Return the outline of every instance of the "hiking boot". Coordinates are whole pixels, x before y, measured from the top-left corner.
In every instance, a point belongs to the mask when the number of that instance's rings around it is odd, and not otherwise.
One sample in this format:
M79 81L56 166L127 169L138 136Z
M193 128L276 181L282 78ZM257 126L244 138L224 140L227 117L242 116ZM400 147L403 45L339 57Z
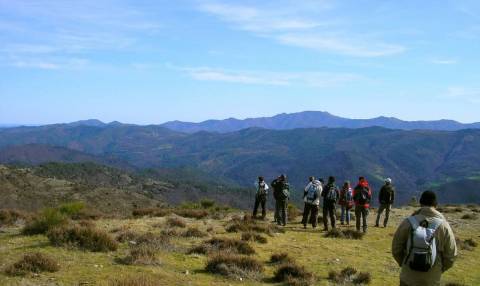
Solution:
M305 225L304 223L303 228L306 229L307 227L306 223Z
M323 228L322 231L328 232L328 228Z
M375 224L375 228L376 226L378 229L379 225L380 224Z

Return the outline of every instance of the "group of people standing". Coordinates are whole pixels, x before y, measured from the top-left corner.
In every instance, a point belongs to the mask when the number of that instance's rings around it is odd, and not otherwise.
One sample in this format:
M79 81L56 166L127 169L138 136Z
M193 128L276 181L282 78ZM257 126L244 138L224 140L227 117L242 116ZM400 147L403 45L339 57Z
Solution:
M420 209L415 212L401 223L393 236L391 254L401 268L400 281L401 286L428 285L440 285L441 274L452 267L457 255L457 248L454 233L443 215L436 210L437 202L435 193L431 191L424 191L420 199ZM322 202L324 231L329 229L329 220L332 228L336 228L336 209L338 204L341 208L340 224L350 224L350 213L353 208L355 213L357 231L367 232L367 219L372 198L372 190L368 182L364 177L360 177L357 184L352 188L349 181L344 182L341 188L336 185L334 176L330 176L326 184L323 180L311 177L303 192L304 208L302 223L305 229L310 222L314 229L317 225L319 208ZM273 196L275 200L275 223L285 226L287 222L287 215L288 201L290 197L290 188L285 175L281 175L270 184L273 189ZM387 227L390 211L395 198L395 189L390 178L386 178L378 196L379 205L375 226L379 228L381 215L385 212L383 226ZM266 218L266 205L269 187L262 176L255 184L257 189L253 217L257 216L258 207L262 206L262 219Z
M367 222L372 194L372 190L368 182L364 177L360 177L356 185L353 189L349 181L344 182L341 188L337 187L335 177L330 176L326 184L323 179L317 179L311 176L308 183L304 189L303 195L304 207L302 222L305 229L310 222L313 228L317 228L319 208L322 202L324 231L329 231L329 220L332 228L336 228L336 214L337 204L341 209L341 214L340 221L343 226L345 224L350 225L351 210L354 209L357 231L366 232L368 227ZM273 196L275 200L275 209L274 220L277 224L285 226L287 222L288 205L288 201L290 197L290 186L285 175L282 174L270 184L273 189ZM385 211L385 217L382 225L386 227L388 220L391 207L394 201L395 191L390 178L387 178L379 194L379 201L380 205L377 217L376 226L378 227L381 214ZM255 203L252 217L256 217L259 207L262 206L262 218L266 218L266 208L267 196L269 188L263 177L259 177L255 185L257 190L255 198Z

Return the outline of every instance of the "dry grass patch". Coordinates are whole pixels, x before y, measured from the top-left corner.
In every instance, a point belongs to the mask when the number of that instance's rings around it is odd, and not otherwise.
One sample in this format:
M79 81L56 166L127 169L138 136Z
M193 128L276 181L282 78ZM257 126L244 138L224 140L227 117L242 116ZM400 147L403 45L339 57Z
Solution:
M198 209L175 209L173 212L177 215L182 217L189 218L202 219L208 216L209 214L210 213L206 210Z
M56 209L50 208L45 209L39 214L33 218L30 222L26 224L22 230L22 234L27 235L45 234L52 228L67 224L68 220L67 217Z
M111 286L158 286L159 284L157 279L155 279L145 276L141 275L143 276L134 276L123 278L111 279L108 285Z
M209 234L203 231L202 231L196 227L191 227L187 229L182 235L184 237L191 238L189 237L200 238L207 237L208 235Z
M132 215L137 218L142 217L148 216L153 217L163 217L168 215L172 213L172 211L171 209L159 208L137 208L132 211Z
M122 264L133 265L153 265L158 264L158 249L154 245L148 244L142 244L136 245L130 247L129 255L121 260Z
M193 248L188 253L208 254L214 252L220 251L233 253L238 254L250 255L255 254L255 250L246 242L241 240L226 238L212 238L212 239L205 241L200 245Z
M265 223L254 220L249 216L244 216L244 219L236 217L232 218L232 219L226 227L226 232L243 232L264 233L273 236L274 233L284 233L285 231L284 229L272 224Z
M75 225L72 226L62 226L51 229L47 234L49 241L56 246L72 246L95 252L100 252L115 251L119 244L107 233L104 231L90 227L86 227Z
M242 233L241 238L242 240L247 241L253 241L258 243L265 244L268 242L268 239L265 237L259 234L250 232L244 232L246 233Z
M476 213L469 213L464 215L460 218L462 219L469 220L474 220L478 219L479 215Z
M351 267L347 267L345 268L339 272L335 271L330 271L328 277L328 279L334 282L335 283L343 285L353 284L358 285L366 285L371 283L371 274L367 272L358 272L355 268Z
M460 238L456 238L456 242L458 247L463 250L473 251L478 245L478 243L472 239L461 240Z
M260 262L253 258L229 253L224 253L220 254L217 254L209 258L205 270L213 274L218 274L232 278L238 279L239 278L255 279L259 279L264 270L263 266Z
M5 269L5 273L12 276L23 276L29 273L54 272L59 271L59 266L57 262L51 257L47 255L38 252L34 253L25 254L20 260L9 266Z
M186 223L184 219L177 217L169 217L166 222L169 227L175 227L184 228L186 227Z
M290 261L279 266L274 273L274 281L281 283L285 283L288 285L313 285L315 280L314 275L306 270L303 266L297 265L294 261Z
M0 212L0 226L8 226L16 224L21 221L25 221L29 219L31 215L27 213L22 211L11 209L1 209Z
M271 255L270 260L269 262L273 264L281 264L294 262L294 259L290 257L287 253L283 252L281 253L276 253Z
M359 232L355 230L347 229L348 230L343 230L336 228L329 230L325 235L325 237L331 238L350 239L354 239L358 240L363 239L364 235L366 235L362 232Z

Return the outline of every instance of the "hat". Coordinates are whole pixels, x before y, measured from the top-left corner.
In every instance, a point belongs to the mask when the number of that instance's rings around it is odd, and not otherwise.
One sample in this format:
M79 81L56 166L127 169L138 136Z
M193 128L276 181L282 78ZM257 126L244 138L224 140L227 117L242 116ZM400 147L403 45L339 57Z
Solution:
M392 183L392 179L390 178L386 178L385 181L386 183L391 184Z

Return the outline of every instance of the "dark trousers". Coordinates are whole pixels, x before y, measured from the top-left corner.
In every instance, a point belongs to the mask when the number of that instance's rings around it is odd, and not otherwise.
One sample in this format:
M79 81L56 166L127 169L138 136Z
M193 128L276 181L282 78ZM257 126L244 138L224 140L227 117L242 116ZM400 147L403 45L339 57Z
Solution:
M328 202L324 202L323 211L323 218L324 228L327 229L328 229L328 218L330 218L330 221L332 228L335 228L336 224L336 204L334 203Z
M263 220L266 216L266 196L256 196L255 201L253 212L253 217L256 217L257 215L258 209L260 205L262 209L262 218Z
M318 206L313 204L305 203L302 221L302 223L305 227L308 223L309 222L311 222L313 228L317 227L318 219ZM310 220L309 218L310 216Z
M277 224L286 225L287 221L287 213L288 201L286 200L276 200Z
M366 208L363 206L357 206L355 207L355 211L356 227L357 231L361 231L360 230L361 225L363 228L363 232L366 232L367 230L367 217L369 212L368 208Z
M376 222L376 226L380 225L379 224L380 218L383 212L384 210L385 212L385 217L383 223L384 227L386 227L388 222L390 212L391 208L391 204L381 204L378 210L377 215Z

